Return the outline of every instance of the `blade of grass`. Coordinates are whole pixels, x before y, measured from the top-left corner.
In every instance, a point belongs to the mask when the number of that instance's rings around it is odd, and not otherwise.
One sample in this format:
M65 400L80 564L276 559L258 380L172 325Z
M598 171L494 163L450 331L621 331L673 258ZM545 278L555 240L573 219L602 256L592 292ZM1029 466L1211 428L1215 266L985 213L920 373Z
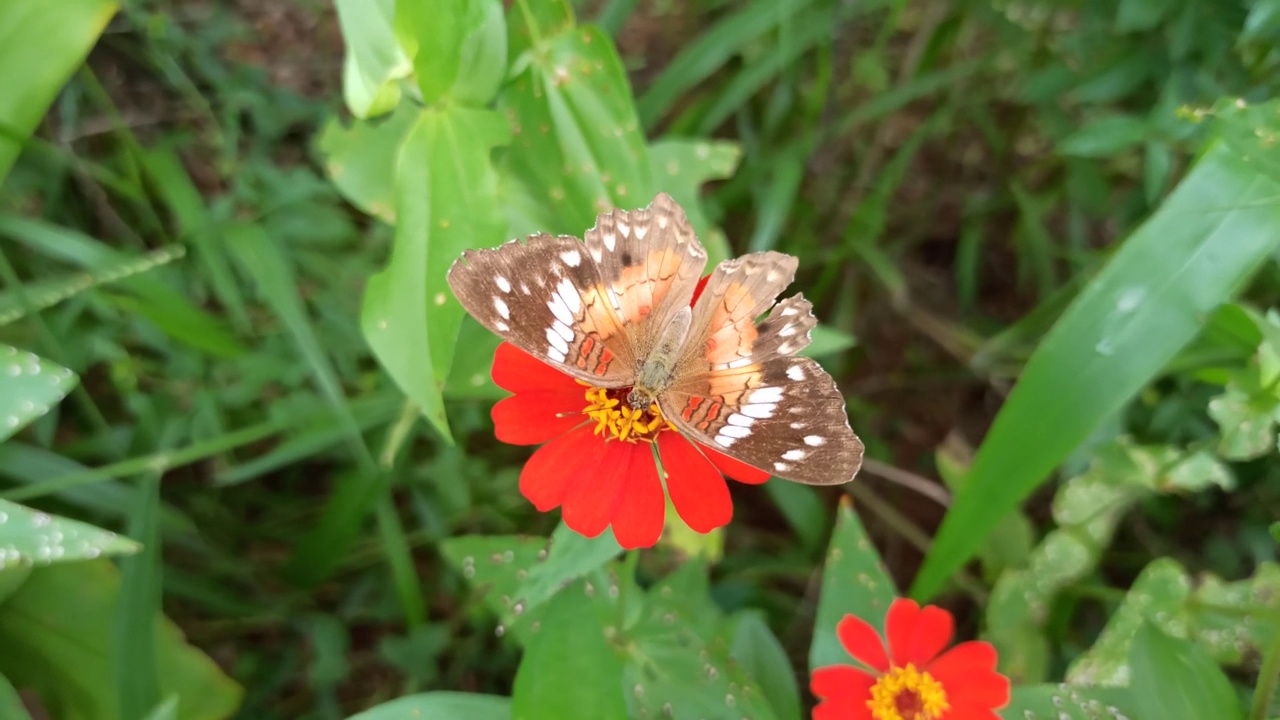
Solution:
M946 580L976 551L1000 518L1047 478L1055 466L1099 424L1121 408L1197 333L1204 318L1233 294L1280 243L1279 181L1258 173L1258 162L1224 143L1214 143L1161 208L1126 240L1109 262L1071 304L1030 359L975 458L970 478L948 513L911 591L913 597L923 600L936 595Z

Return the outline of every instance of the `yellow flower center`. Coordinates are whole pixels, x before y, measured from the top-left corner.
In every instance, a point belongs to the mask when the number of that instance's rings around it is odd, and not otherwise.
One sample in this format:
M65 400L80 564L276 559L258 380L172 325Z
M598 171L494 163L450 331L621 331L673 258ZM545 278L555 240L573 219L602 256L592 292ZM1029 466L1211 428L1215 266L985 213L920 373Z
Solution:
M647 409L633 409L624 402L627 390L611 390L602 388L588 387L585 396L588 405L582 412L597 422L594 434L606 436L606 440L613 439L629 442L652 442L655 436L669 425L655 402Z
M943 686L929 674L917 671L912 663L902 667L895 667L880 678L871 690L872 699L866 702L876 720L940 720L950 708Z

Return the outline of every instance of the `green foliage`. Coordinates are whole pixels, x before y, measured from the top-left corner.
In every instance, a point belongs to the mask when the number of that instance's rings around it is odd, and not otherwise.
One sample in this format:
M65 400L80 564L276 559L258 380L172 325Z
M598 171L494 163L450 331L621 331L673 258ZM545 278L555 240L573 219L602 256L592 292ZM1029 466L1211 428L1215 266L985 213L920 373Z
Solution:
M1280 275L1276 269L1280 4L1153 0L1102 2L752 0L675 3L461 0L443 2L125 3L11 0L0 9L0 568L0 717L225 718L804 718L810 711L806 669L852 662L833 631L846 613L879 627L899 585L924 598L953 588L957 639L988 638L1016 687L1002 718L1221 717L1271 718L1280 672L1276 441L1280 412ZM581 234L603 208L640 206L663 190L684 206L713 261L768 248L799 256L798 283L821 321L807 352L835 374L869 459L853 490L859 513L836 490L779 483L734 487L734 522L706 537L672 524L656 549L623 555L609 533L588 541L532 510L516 489L527 451L494 442L488 408L505 394L489 377L497 339L464 314L443 280L459 253L536 232ZM934 468L952 494L927 485Z

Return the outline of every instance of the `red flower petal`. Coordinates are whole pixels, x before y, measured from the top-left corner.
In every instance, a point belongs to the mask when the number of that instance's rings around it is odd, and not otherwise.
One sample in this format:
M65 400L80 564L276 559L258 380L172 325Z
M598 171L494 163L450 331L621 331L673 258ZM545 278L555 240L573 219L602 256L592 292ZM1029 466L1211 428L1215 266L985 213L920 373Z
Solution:
M568 489L562 507L562 518L569 528L588 538L593 538L599 535L610 525L620 504L624 499L622 492L626 484L633 453L650 453L648 445L616 441L606 442L596 437L594 447L585 448L586 459L575 459L590 468L576 474Z
M733 458L707 445L698 445L715 466L724 474L737 481L747 484L762 484L771 477L770 473L756 468Z
M522 470L519 483L521 492L540 511L548 511L562 504L572 481L580 475L590 475L594 473L603 450L603 442L593 434L593 426L585 425L580 428L567 432L538 449L530 458Z
M517 393L535 390L573 389L581 395L585 392L585 388L563 372L506 342L500 344L496 350L491 375L496 385L510 392Z
M853 657L871 668L880 672L889 671L889 663L880 634L868 623L855 615L847 614L837 624L837 635L845 650Z
M733 508L727 484L716 466L690 441L677 432L660 432L657 441L659 452L667 478L667 487L673 504L678 514L691 529L704 534L728 523L732 516Z
M956 701L986 708L998 708L1008 704L1010 696L1010 683L1006 677L996 672L997 652L991 644L980 641L970 641L956 645L923 669L943 685L949 699L954 697Z
M953 633L953 619L949 612L936 606L925 606L916 616L904 648L904 656L899 660L899 664L912 663L918 668L923 668L935 659L947 646L951 641Z
M645 451L631 453L622 491L622 499L612 520L613 531L618 544L625 549L649 547L657 542L662 532L665 516L665 495L658 474L656 462L648 445L636 445Z
M813 671L810 688L814 695L822 700L813 711L813 720L873 720L867 702L870 698L870 692L877 679L870 675L850 666L829 666Z
M898 598L893 601L886 615L885 632L887 640L892 664L896 666L905 666L909 661L906 657L909 643L913 632L916 618L920 611L919 605L913 600L902 598Z
M492 407L491 414L495 427L495 436L502 442L515 445L531 445L546 442L587 421L581 411L585 403L582 392L568 393L562 390L536 390L524 392L502 399Z

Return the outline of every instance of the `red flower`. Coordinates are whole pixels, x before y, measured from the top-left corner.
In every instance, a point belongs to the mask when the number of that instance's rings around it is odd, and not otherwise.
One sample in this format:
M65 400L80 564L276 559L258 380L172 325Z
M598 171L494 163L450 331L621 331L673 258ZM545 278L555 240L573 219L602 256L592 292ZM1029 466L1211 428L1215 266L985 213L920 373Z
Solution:
M596 537L611 525L618 543L625 549L655 545L663 529L666 503L656 459L660 457L667 490L678 514L693 530L705 533L730 522L733 507L723 474L745 483L763 483L770 475L689 440L671 427L656 409L635 412L624 403L629 389L615 390L589 387L506 342L497 348L492 373L495 384L515 394L496 403L492 410L496 437L503 442L520 445L545 444L533 454L520 475L520 490L541 512L561 507L565 525L587 537Z
M1009 679L996 672L997 651L987 642L966 641L943 653L953 634L953 619L947 611L934 606L920 607L915 601L900 599L894 601L886 616L887 653L881 637L868 622L847 614L836 627L839 638L846 651L870 670L840 665L815 669L810 689L822 700L813 712L813 720L999 720L994 710L1009 703Z

